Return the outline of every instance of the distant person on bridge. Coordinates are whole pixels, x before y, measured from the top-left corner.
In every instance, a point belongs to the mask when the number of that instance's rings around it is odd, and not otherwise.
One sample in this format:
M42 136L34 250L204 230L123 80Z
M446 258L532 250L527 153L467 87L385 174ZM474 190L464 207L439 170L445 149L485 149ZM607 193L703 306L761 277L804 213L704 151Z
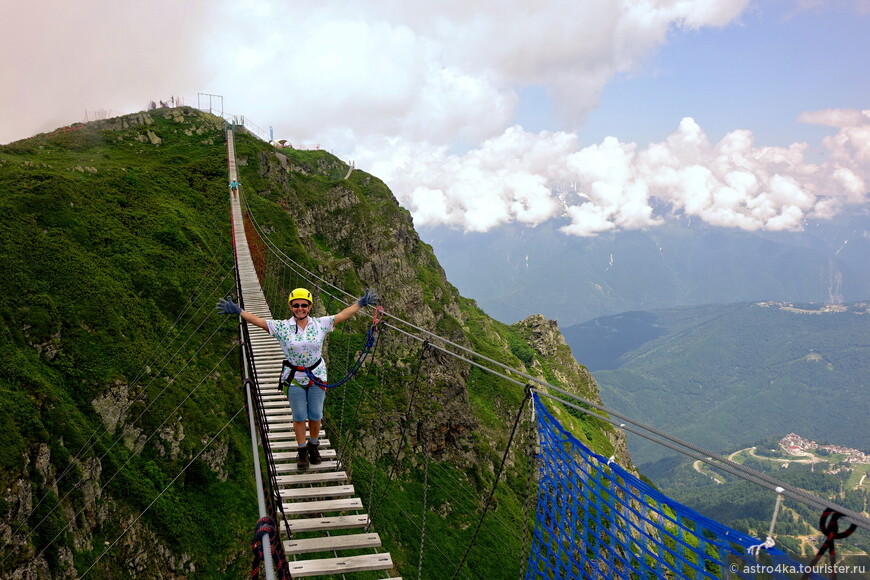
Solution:
M230 184L231 192L232 190L233 197L237 197L237 193L240 183L238 182L234 179Z
M297 288L290 293L288 300L294 318L283 320L267 320L243 310L230 299L218 301L217 310L223 314L233 314L241 316L244 320L265 330L279 341L287 361L294 367L305 367L324 384L328 381L326 367L321 358L323 344L327 334L338 324L349 319L363 307L378 304L378 297L369 289L361 298L335 315L314 318L309 316L313 301L311 292L303 288ZM300 470L321 462L318 445L326 388L315 385L313 389L309 379L304 372L283 368L281 384L288 384L288 398L292 409L294 430L298 447L297 466ZM310 433L310 438L306 443L306 419Z

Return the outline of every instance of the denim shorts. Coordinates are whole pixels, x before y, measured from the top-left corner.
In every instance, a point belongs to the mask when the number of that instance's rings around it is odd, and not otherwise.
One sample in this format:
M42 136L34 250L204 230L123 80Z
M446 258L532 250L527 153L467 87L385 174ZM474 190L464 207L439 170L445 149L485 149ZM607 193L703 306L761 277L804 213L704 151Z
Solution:
M326 390L312 384L308 389L292 384L288 387L288 398L291 406L294 422L304 421L309 420L314 421L318 421L322 420Z

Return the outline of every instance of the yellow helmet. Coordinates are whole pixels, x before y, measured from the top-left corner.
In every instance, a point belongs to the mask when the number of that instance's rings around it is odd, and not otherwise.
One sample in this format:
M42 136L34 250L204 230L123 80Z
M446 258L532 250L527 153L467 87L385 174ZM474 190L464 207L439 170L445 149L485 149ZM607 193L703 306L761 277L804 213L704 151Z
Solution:
M288 305L290 305L294 299L302 299L306 300L311 304L313 304L313 299L312 295L310 291L304 288L295 288L290 294L288 298Z

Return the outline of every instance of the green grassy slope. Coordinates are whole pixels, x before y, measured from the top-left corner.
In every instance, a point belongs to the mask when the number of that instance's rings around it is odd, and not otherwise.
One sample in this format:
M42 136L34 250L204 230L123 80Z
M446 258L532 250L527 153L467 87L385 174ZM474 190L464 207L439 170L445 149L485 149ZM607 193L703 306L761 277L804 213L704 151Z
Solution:
M4 273L0 278L0 390L0 488L11 490L0 511L26 547L13 551L5 545L3 569L12 570L40 553L57 573L71 563L62 551L71 548L80 573L119 535L120 526L142 512L201 447L243 403L234 366L235 355L214 367L232 346L235 328L228 324L198 353L203 337L216 330L220 321L212 319L169 363L145 365L164 345L179 346L183 325L173 325L207 275L224 277L232 256L227 242L226 167L221 120L174 110L110 121L24 140L0 148L0 251ZM217 577L242 565L238 540L257 521L244 416L225 431L215 446L226 451L221 477L201 459L146 514L135 538L164 545L190 568ZM105 429L94 403L118 410L120 402L142 399L126 411L128 435L120 444L120 428ZM123 557L138 551L123 548L102 561L100 570L125 575ZM156 430L168 416L164 434L133 456L134 445ZM167 558L156 558L145 566L153 575L167 568ZM32 485L32 505L44 499L28 519L30 501L15 502L25 494ZM164 136L161 145L149 142L148 133ZM189 321L199 304L194 304L181 322ZM72 472L56 484L55 479L69 468ZM66 496L61 509L50 509ZM179 450L169 452L173 438Z

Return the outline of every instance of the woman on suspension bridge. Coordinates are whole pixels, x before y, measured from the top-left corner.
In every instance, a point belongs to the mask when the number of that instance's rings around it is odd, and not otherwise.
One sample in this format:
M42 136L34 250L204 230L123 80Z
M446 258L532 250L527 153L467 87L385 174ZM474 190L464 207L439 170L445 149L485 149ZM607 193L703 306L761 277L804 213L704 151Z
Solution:
M298 469L305 469L311 464L318 464L322 461L317 447L327 387L315 384L313 389L306 372L297 369L303 368L312 374L325 386L327 379L326 365L322 361L322 347L327 334L338 324L349 319L363 307L377 304L378 298L371 290L367 290L361 298L335 315L314 318L309 316L313 301L311 291L298 287L289 294L288 301L294 318L283 320L267 320L243 310L230 299L218 301L217 310L223 314L233 314L241 316L244 320L265 330L280 342L286 360L281 379L281 385L288 385L288 394L293 416L294 431L298 447L297 464ZM306 443L306 419L310 433L310 438Z

